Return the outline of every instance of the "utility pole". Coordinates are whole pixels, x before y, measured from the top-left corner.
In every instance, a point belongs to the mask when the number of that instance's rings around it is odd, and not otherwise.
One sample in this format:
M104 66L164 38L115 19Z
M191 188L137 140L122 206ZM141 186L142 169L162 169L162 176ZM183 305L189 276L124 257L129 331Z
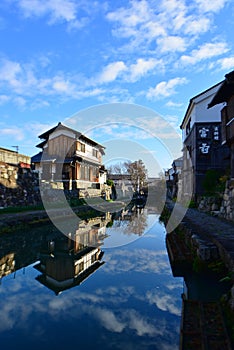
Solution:
M10 146L14 148L15 148L17 153L19 153L19 146L18 145L16 146Z

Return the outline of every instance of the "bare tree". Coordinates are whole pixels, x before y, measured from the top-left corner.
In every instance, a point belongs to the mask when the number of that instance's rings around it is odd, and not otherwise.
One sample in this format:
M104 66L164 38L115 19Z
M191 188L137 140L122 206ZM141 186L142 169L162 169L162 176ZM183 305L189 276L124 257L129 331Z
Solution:
M108 167L107 168L109 174L111 175L115 174L116 175L130 175L131 182L133 187L134 191L138 191L147 185L147 170L142 160L141 159L136 161L132 162L131 161L121 162L114 164Z
M141 189L146 185L147 177L147 170L142 160L141 159L130 163L132 162L126 162L125 165L127 169L127 173L131 176L131 180L133 187L135 191L139 191Z
M126 164L129 164L126 162L120 162L113 164L107 167L108 173L111 174L119 174L117 175L124 174L128 174L128 173L127 169Z

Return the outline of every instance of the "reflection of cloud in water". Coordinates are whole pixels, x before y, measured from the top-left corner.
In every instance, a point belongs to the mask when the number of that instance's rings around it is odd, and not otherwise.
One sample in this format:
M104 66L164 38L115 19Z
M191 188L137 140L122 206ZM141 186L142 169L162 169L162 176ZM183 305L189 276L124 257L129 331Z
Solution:
M143 317L140 313L135 310L131 309L126 311L126 316L128 320L128 324L129 328L135 330L138 336L142 336L147 335L153 337L157 335L163 335L165 331L165 322L159 321L161 322L157 322L157 327L151 323L150 324L150 320L145 317Z
M109 284L105 289L98 288L92 292L86 293L81 290L74 289L55 297L51 294L47 294L43 295L43 304L41 301L41 295L33 294L26 290L22 291L21 294L13 297L8 295L6 290L0 303L1 310L0 323L0 332L13 329L25 330L34 336L39 338L47 333L47 322L58 322L66 322L72 319L80 322L81 318L90 317L97 321L104 331L120 334L131 334L130 340L134 336L136 342L139 336L142 340L133 349L148 349L147 345L154 343L155 349L161 349L170 350L174 347L170 345L173 340L172 333L173 324L169 322L163 317L157 318L156 312L154 317L147 314L147 311L135 308L126 308L126 304L130 299L134 298L156 306L161 310L165 311L177 316L180 315L180 311L176 305L176 297L165 294L161 290L157 289L147 291L144 298L140 290L139 292L131 285L118 286ZM33 320L35 313L41 318L40 327L37 326ZM106 333L107 341L109 336ZM24 282L22 278L22 286ZM169 288L173 287L169 284ZM156 343L154 339L158 339ZM115 344L115 337L113 341Z
M0 305L1 310L0 323L0 332L1 332L15 328L24 329L28 329L28 322L27 324L29 318L34 312L47 313L48 309L45 302L42 306L40 296L33 298L30 292L25 292L20 294L20 296L17 295L13 296L5 296ZM30 303L27 302L30 300ZM41 329L40 332L41 334Z
M183 282L182 276L180 281L177 280L179 279L175 279L173 282L169 283L166 284L167 289L171 291L171 290L180 289L181 291L182 282L183 284L182 280Z
M175 350L178 346L178 344L172 344L174 345L162 343L161 344L158 348L158 349L163 350Z
M115 316L114 312L108 309L101 308L99 307L100 308L95 308L95 310L92 310L92 312L99 321L101 321L102 326L108 330L112 332L115 332L120 333L126 328L126 324L120 320L118 320L116 314Z
M105 288L98 285L96 289L86 291L83 287L70 290L56 297L49 293L39 294L38 290L44 291L44 288L28 279L27 276L22 276L10 286L5 285L0 291L2 299L0 303L1 312L0 321L0 331L4 332L13 328L26 331L39 339L47 332L48 324L76 320L78 325L82 318L92 319L102 327L104 333L99 336L108 338L108 332L113 332L113 344L117 342L114 334L129 337L129 346L132 339L141 339L137 345L132 348L137 350L146 349L152 345L155 349L170 350L175 348L171 345L175 332L173 319L169 321L161 315L159 319L157 309L152 306L152 311L149 316L147 309L152 305L156 305L158 309L169 313L175 316L180 316L180 309L176 306L179 299L169 293L179 286L178 282L173 283L166 277L171 274L167 253L164 249L158 251L141 248L132 250L120 249L108 250L105 254L106 263L99 273L106 277ZM115 275L121 272L126 273L130 271L145 274L159 274L165 278L160 278L160 289L146 290L131 285L131 280L123 280L123 285L115 284ZM126 304L132 300L140 304L139 308ZM35 324L34 317L35 313L40 319L40 327ZM14 289L18 290L18 294L13 296L8 293ZM38 288L34 295L33 288Z
M111 302L113 304L117 304L127 302L133 295L135 298L135 288L132 286L120 286L116 287L110 286L103 289L98 289L94 292L98 295L102 296L103 300L103 301L108 299L109 303Z
M170 275L172 273L168 267L168 256L166 250L156 251L151 251L147 249L138 249L130 250L118 249L105 255L106 264L103 266L103 270L107 273L115 274L124 272L133 271L144 273L154 273L158 274L161 273Z
M181 310L178 306L178 298L168 294L165 294L157 289L158 290L149 291L146 293L146 297L148 300L150 304L155 304L159 309L163 311L167 311L174 315L179 316L181 315Z
M118 315L112 310L106 308L96 307L90 305L86 305L85 309L87 313L92 314L101 322L102 326L108 330L108 331L120 333L128 329L134 330L138 336L147 336L154 337L157 335L162 335L166 332L165 320L157 322L157 328L148 317L142 316L142 314L133 309L126 309L118 310Z

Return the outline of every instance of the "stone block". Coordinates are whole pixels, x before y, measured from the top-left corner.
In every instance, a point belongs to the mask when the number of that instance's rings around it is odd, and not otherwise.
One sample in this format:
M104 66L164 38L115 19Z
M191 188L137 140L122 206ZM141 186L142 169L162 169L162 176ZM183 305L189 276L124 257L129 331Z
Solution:
M211 256L210 252L210 248L204 245L203 245L199 246L199 247L197 251L198 255L199 256L201 260L205 261L210 260Z
M225 193L223 197L224 202L225 201L228 201L229 199L229 194L227 193Z

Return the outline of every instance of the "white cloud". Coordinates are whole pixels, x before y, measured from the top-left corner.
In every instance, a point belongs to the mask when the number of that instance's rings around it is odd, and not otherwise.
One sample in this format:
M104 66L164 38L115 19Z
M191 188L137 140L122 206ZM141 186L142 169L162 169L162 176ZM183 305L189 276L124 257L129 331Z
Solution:
M177 86L186 84L188 82L186 78L182 77L183 78L178 77L176 78L171 79L168 81L163 81L159 83L153 88L151 87L148 91L146 95L147 98L150 99L158 99L162 97L167 97L172 95L176 93L176 88Z
M54 73L54 75L43 77L43 71L38 69L37 61L33 64L23 63L12 61L8 59L4 59L0 61L0 85L3 91L9 94L2 94L0 98L0 104L12 99L20 108L27 105L34 109L51 105L47 98L54 96L58 96L62 101L70 97L77 99L94 96L98 96L104 94L105 90L96 88L91 90L87 85L81 83L74 74L64 72ZM117 76L125 67L123 63L117 62L106 67L101 75L102 82L107 82L117 77ZM39 67L41 64L40 59L39 61ZM30 99L33 97L32 102Z
M8 89L11 94L14 93L22 95L21 98L25 98L25 95L33 95L34 93L38 93L40 86L43 83L35 76L33 67L31 64L16 62L9 59L2 59L0 62L0 84L2 85L2 89ZM50 79L46 79L46 84L48 85Z
M27 123L28 124L22 126L23 129L29 131L30 131L31 135L33 136L37 136L50 129L55 126L53 125L55 124L45 123L35 122L31 121L33 122Z
M185 27L184 28L184 33L186 34L190 34L195 35L197 34L206 32L210 28L211 24L211 20L210 19L206 17L202 17L198 18L194 16L189 16L186 22L187 22Z
M10 97L6 95L0 95L0 105L2 105L6 103L10 100Z
M147 39L149 40L150 38L150 41L154 39L152 38L156 38L160 36L164 36L166 35L166 31L161 24L161 23L153 19L151 20L146 22L142 27L142 31Z
M233 70L234 68L234 56L230 56L232 57L227 57L220 59L216 62L218 66L219 64L221 68L222 69L229 70Z
M195 0L195 1L198 5L200 8L201 12L217 12L222 9L229 0Z
M22 141L24 139L24 135L23 130L17 127L1 127L0 130L0 136L3 137L8 137L12 138L17 141Z
M166 104L167 107L174 108L179 108L183 106L183 103L176 102L172 101L168 101Z
M24 16L29 17L35 16L36 17L40 17L46 15L50 15L50 23L54 23L54 22L62 20L68 22L75 20L76 16L76 10L77 6L75 2L71 0L19 0L18 4L20 8L23 12Z
M162 70L163 65L164 65L162 60L158 60L153 58L147 59L149 60L145 59L139 58L135 64L131 64L129 68L130 76L130 81L133 82L137 81L137 80L146 75L149 71L153 70L156 66L160 67Z
M168 37L164 37L157 39L157 43L159 47L159 49L163 52L173 52L177 51L180 52L185 51L186 47L186 43L184 38L177 36L166 36Z
M53 23L58 21L66 22L70 28L83 26L89 18L93 19L96 14L105 13L105 17L108 21L105 28L118 36L119 41L107 42L106 50L100 51L98 66L99 73L95 73L95 66L92 70L92 78L81 74L69 70L69 65L64 69L57 66L60 58L56 57L56 65L52 64L56 54L51 50L50 54L39 53L37 59L29 62L16 61L12 59L1 61L0 70L0 83L2 88L2 95L9 96L10 100L18 101L20 106L24 105L34 109L46 106L52 106L52 98L57 97L60 104L69 98L80 99L93 97L100 102L118 102L122 101L136 102L136 97L140 100L146 95L148 99L152 99L168 95L164 88L171 89L172 94L176 92L176 86L172 87L169 83L161 81L161 85L150 88L147 93L142 91L137 91L137 84L130 88L128 84L125 88L124 83L137 82L146 76L166 73L169 66L171 70L180 68L181 64L194 64L209 58L211 63L213 57L228 52L228 45L224 43L210 43L199 46L199 34L208 31L213 23L214 13L202 13L202 0L194 0L190 2L183 0L159 0L156 7L154 0L130 1L120 7L117 3L112 7L94 2L90 8L90 2L79 2L71 0L8 0L19 7L26 17L46 17ZM115 56L112 63L102 65L101 57L110 58L110 45L116 45ZM228 69L232 64L231 58L219 62L222 69ZM111 89L101 88L101 84L114 83L117 79L121 83L117 86L111 86ZM226 2L217 0L216 9L220 9ZM0 98L0 103L8 102L6 98ZM215 9L209 0L207 7ZM79 14L85 14L86 17L79 18ZM133 49L134 57L128 53ZM87 30L91 33L92 27ZM98 5L103 10L98 10ZM35 100L43 102L36 103ZM169 82L173 84L173 79Z
M133 1L135 0L131 1L131 5L129 8L125 8L121 7L115 11L107 13L107 19L113 22L118 22L124 26L122 27L128 28L135 27L142 23L146 21L150 18L150 15L151 11L148 2L144 0L140 1Z
M221 55L229 51L229 49L226 43L224 42L219 42L215 43L206 43L202 45L199 49L194 49L191 53L191 55L183 55L181 58L181 62L185 64L195 64L201 61Z
M158 10L158 6L152 5L152 2L143 0L141 1L136 1L134 0L130 2L130 6L123 7L119 8L114 11L107 13L106 17L113 25L112 34L119 38L129 39L131 41L119 48L120 51L127 52L133 51L135 52L140 50L142 52L144 49L148 50L148 45L159 36L166 35L165 29L156 13L156 7Z
M14 102L17 106L22 107L24 107L26 105L26 101L23 97L19 96L19 97L14 98Z
M121 73L127 69L127 68L123 61L118 61L109 64L105 67L98 78L98 82L101 83L108 83L114 81Z
M163 0L161 6L161 7L167 14L171 13L175 17L178 12L183 13L184 13L186 8L184 0Z
M113 25L112 33L119 38L125 38L123 46L118 48L122 52L135 52L139 51L143 52L152 52L152 47L158 57L158 47L161 52L183 52L199 38L199 34L205 33L212 27L214 18L209 14L202 12L199 3L190 2L188 3L183 0L164 0L158 1L156 7L154 1L137 1L133 0L125 7L118 8L114 11L107 13L107 18ZM221 0L219 5L216 10L221 9Z
M73 91L73 88L69 82L61 79L55 79L54 83L52 85L53 89L58 92L61 93L70 93L72 88Z
M14 61L4 59L3 61L2 59L0 70L0 81L2 81L9 84L12 88L16 88L19 86L18 75L22 73L22 69L20 64L18 62L14 62Z
M34 99L30 105L31 110L38 110L36 109L48 107L50 106L50 104L47 100L39 99Z
M177 129L179 134L180 132L180 130L178 130L179 118L178 116L174 115L165 115L164 117L168 122L168 124L169 122L176 131Z

